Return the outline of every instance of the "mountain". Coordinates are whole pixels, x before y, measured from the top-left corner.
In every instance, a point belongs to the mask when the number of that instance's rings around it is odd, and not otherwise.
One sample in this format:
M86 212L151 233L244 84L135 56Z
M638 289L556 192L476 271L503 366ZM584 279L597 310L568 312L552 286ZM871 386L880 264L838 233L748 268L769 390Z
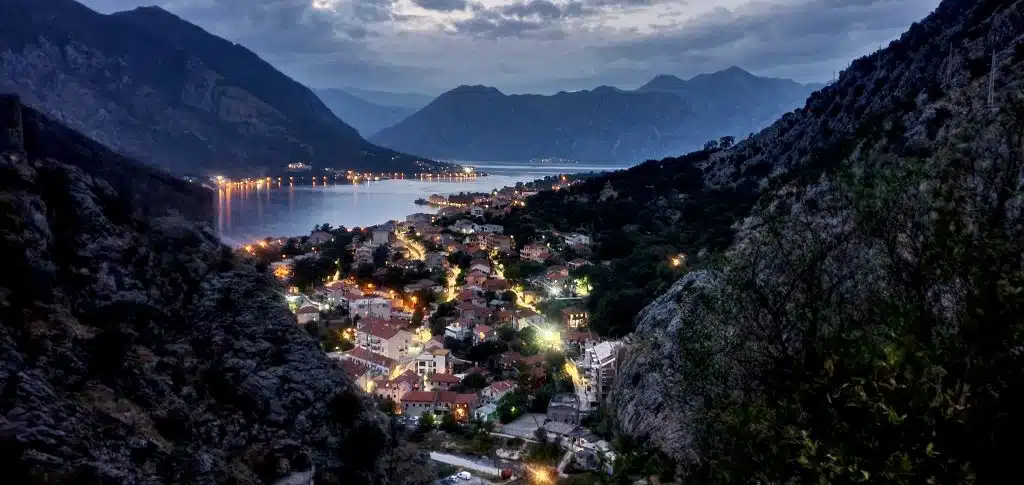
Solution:
M364 89L352 87L346 87L340 89L346 92L369 102L381 105L410 109L414 111L421 109L432 101L436 97L420 93L396 92Z
M316 90L316 94L333 113L340 118L344 119L359 131L363 136L370 136L385 128L392 126L414 113L417 109L395 106L383 105L371 102L340 89L329 88Z
M0 246L12 259L0 276L0 443L8 482L30 485L61 483L190 483L194 484L349 483L427 483L426 458L396 439L387 418L296 323L271 276L240 259L218 241L211 227L212 192L117 154L6 96L1 96L0 113Z
M786 79L758 77L738 67L734 66L718 72L697 75L687 81L671 75L659 75L635 91L642 92L668 92L679 96L693 111L696 119L700 119L705 139L709 139L727 135L742 137L751 132L759 130L795 107L802 106L808 95L820 88L821 84L802 84Z
M411 150L441 159L508 161L552 156L597 161L641 158L653 153L671 152L684 145L680 140L688 137L684 127L692 118L688 109L680 99L668 93L632 93L609 87L600 87L591 91L563 92L550 96L534 95L507 95L492 87L465 85L444 93L428 105L403 121L372 136L373 142L400 150Z
M599 260L611 261L610 268L589 268L591 325L604 335L629 336L610 396L601 411L617 435L616 483L656 475L661 483L715 484L782 483L1002 483L1016 462L1006 450L1016 442L1024 380L1024 301L1019 290L1024 284L1024 155L1024 0L943 0L935 11L880 51L853 61L837 80L809 97L805 105L731 148L703 150L596 177L565 189L538 194L504 223L516 236L550 227L589 230ZM683 253L685 265L665 263Z
M72 0L35 1L8 0L0 8L0 92L16 92L28 104L116 150L177 172L230 171L245 173L277 169L290 162L303 161L315 166L391 170L417 170L416 158L377 147L365 141L354 128L339 120L309 89L285 76L246 48L216 37L160 8L150 7L108 15L99 14Z
M464 86L448 92L406 120L371 137L372 141L384 146L441 158L472 160L519 160L548 156L600 161L638 160L662 157L699 147L709 140L728 135L741 137L768 124L781 114L803 103L817 85L803 85L790 80L757 77L741 69L735 67L715 73L699 75L687 81L668 75L659 76L632 92L609 87L550 96L528 95L507 96L492 88L485 92L480 87Z

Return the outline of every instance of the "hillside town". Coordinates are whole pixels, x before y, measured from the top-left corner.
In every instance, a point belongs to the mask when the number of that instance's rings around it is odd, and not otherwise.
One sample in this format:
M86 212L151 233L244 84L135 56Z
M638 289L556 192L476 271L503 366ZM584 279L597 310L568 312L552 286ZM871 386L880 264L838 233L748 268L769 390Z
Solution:
M548 231L518 242L499 222L513 206L524 204L533 191L505 189L488 194L431 197L430 204L439 207L437 214L419 213L368 228L318 227L305 237L263 240L240 250L265 262L284 287L298 325L320 340L327 355L336 360L352 380L429 449L433 460L500 481L513 477L565 475L572 472L610 473L615 456L611 446L597 430L601 406L612 385L625 342L601 338L589 330L587 266L603 263L589 259L591 239L585 234Z

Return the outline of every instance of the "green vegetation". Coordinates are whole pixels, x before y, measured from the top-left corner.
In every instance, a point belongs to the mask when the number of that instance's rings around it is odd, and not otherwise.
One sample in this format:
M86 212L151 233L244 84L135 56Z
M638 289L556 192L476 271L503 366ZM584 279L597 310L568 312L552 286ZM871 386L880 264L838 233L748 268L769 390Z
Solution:
M591 287L587 304L592 328L601 335L622 336L632 331L634 317L656 297L665 291L686 270L671 265L671 258L681 253L695 255L702 250L721 251L731 243L733 236L732 224L738 216L750 210L757 197L755 187L746 185L736 188L718 190L705 188L701 171L696 165L715 153L716 148L675 158L646 162L630 170L592 178L563 190L541 193L531 198L526 207L517 209L501 222L517 240L550 228L566 231L582 230L591 235L596 250L595 259L612 261L612 266L592 265L575 271L574 275L586 277ZM506 266L506 275L511 278L532 274L539 269L532 262Z

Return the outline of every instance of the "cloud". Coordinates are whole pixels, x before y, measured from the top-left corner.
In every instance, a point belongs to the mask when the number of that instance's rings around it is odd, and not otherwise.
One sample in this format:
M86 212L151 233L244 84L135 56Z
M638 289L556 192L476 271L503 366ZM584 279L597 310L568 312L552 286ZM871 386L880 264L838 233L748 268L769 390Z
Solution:
M468 5L466 0L412 0L412 3L427 10L432 10L442 12L448 12L466 10Z
M565 38L566 20L584 17L590 10L580 1L572 0L555 4L552 0L525 0L489 8L477 3L473 5L473 16L467 19L455 21L453 33L495 39L510 37L525 37L537 35L550 39Z
M801 81L826 80L856 57L876 49L934 8L938 0L361 0L81 0L105 12L155 3L216 34L246 46L286 73L311 86L353 86L372 89L409 90L435 94L461 84L489 84L508 92L551 92L610 84L626 88L638 86L656 74L675 74L684 77L736 65L760 75L791 77Z

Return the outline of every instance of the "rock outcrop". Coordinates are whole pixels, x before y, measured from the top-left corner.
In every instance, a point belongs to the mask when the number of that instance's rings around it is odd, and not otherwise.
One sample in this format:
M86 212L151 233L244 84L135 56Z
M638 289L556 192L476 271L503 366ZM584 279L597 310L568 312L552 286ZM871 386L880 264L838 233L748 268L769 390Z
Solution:
M205 191L126 160L9 98L0 101L0 247L9 261L0 275L0 452L6 481L22 484L85 483L273 484L301 481L320 483L422 483L428 480L418 471L426 459L396 440L386 419L296 324L272 278L239 259L219 241L204 220L208 214L192 207Z
M748 480L801 483L801 472L838 484L846 473L867 480L923 479L961 481L960 474L999 477L998 443L1008 443L1004 429L1018 418L1008 414L970 415L962 409L1010 409L1014 377L963 370L953 356L960 352L986 364L1016 362L1012 327L1022 322L1011 314L1017 303L1012 297L971 300L999 285L1013 286L1019 265L1021 208L1020 134L1024 128L1021 94L1024 83L1024 2L946 0L929 16L883 50L857 60L832 84L811 96L807 105L734 148L703 159L704 190L755 186L761 198L752 210L737 215L735 243L716 262L686 276L637 316L637 327L609 404L621 432L648 441L686 469L712 473L764 473ZM873 387L871 365L906 365L894 353L921 351L929 345L943 346L928 357L943 390L957 382L977 391L948 409L922 397L935 390L914 387L921 369L895 371L891 380ZM902 413L923 418L876 443L868 436L904 423ZM741 447L720 446L738 431L749 433L748 458ZM906 475L899 476L885 460L904 452ZM976 261L959 253L961 243L984 249ZM821 380L785 381L789 372ZM974 328L981 313L986 313L984 332ZM779 449L758 449L758 437ZM919 457L907 450L915 446L929 449ZM784 380L790 388L771 388ZM946 452L943 464L932 458Z

